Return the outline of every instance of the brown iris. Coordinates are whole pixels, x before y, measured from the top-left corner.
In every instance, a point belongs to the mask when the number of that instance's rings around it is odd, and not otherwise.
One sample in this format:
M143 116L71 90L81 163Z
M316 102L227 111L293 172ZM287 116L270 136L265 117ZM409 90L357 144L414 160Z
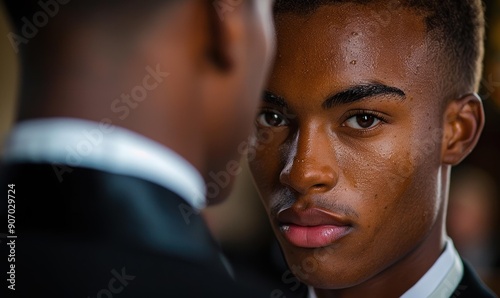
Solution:
M375 116L371 115L359 115L357 116L356 117L356 123L362 128L369 128L374 124L376 120Z

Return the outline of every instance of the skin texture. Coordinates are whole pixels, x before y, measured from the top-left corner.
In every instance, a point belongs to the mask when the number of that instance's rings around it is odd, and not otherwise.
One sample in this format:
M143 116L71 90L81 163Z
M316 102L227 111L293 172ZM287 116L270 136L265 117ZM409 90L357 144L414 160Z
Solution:
M432 265L442 252L446 235L444 223L450 167L462 160L473 148L483 127L484 117L480 100L472 93L447 101L440 91L442 72L436 59L439 55L427 33L422 16L408 10L400 10L392 14L386 27L376 22L377 5L326 5L307 15L284 13L276 17L278 44L277 58L267 89L271 95L264 96L261 113L257 116L256 125L258 140L254 146L256 154L249 158L255 181L289 266L299 279L315 288L319 297L398 297L410 288ZM315 208L333 214L350 228L346 235L327 245L308 248L296 246L285 238L286 229L280 229L279 214L284 211L304 212ZM384 85L396 89L348 103L335 103L326 108L325 99L353 87L367 84Z
M250 0L234 2L234 6L216 6L204 0L191 0L159 5L152 11L143 12L139 9L103 11L82 14L80 9L69 4L39 32L36 38L22 48L22 72L18 120L51 117L75 117L99 122L105 117L113 123L144 135L174 150L196 167L208 184L212 179L209 173L224 170L229 160L239 160L238 146L251 131L252 123L274 54L274 28L272 20L272 1ZM147 66L171 74L141 102L131 102L128 115L112 111L112 102L144 81ZM215 203L225 198L231 187L226 186L209 198L209 203Z

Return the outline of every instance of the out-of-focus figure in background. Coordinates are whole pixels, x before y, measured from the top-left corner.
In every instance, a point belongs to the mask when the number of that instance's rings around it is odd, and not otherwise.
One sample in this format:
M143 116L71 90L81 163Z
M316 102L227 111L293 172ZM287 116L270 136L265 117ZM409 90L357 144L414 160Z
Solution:
M458 168L452 174L450 189L447 224L450 237L453 239L457 249L460 253L477 271L482 278L493 287L495 283L498 268L496 268L498 248L495 247L494 239L495 219L498 214L498 189L492 177L486 171L470 166Z

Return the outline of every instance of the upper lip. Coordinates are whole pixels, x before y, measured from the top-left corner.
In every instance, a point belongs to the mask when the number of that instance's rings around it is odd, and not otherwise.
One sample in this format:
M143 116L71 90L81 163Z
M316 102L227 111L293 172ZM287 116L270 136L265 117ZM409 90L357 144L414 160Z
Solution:
M348 219L338 214L335 214L325 210L316 208L311 208L303 210L295 210L292 208L288 208L277 213L277 219L281 225L291 224L295 225L308 227L328 225L339 226L350 226L351 224Z

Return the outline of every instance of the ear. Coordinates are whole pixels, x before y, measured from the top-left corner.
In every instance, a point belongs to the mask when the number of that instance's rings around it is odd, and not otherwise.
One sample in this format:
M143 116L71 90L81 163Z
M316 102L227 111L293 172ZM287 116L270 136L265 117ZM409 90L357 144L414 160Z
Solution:
M444 133L442 151L442 160L445 164L454 165L458 164L473 150L477 143L484 126L485 119L483 107L480 97L476 94L468 94L459 99L453 100L448 104L445 110L445 116Z
M221 71L228 71L232 69L236 66L238 59L237 55L243 52L241 48L245 34L245 27L244 12L246 4L241 1L204 1L209 7L209 35L208 55L209 63Z

